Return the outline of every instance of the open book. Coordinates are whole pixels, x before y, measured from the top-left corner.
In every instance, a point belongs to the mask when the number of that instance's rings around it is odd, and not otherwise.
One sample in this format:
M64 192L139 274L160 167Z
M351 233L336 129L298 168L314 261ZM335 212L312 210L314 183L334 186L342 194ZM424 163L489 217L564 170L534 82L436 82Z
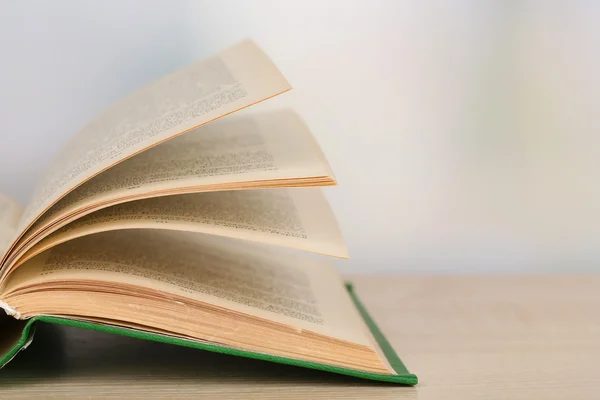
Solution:
M257 46L247 41L155 81L119 101L77 133L47 171L26 208L5 196L0 196L0 305L8 314L0 319L0 364L5 364L32 339L34 321L72 325L137 337L392 382L416 384L416 377L407 371L349 287L345 287L327 256L347 258L346 248L335 219L318 186L336 185L327 162L304 122L291 109L223 117L292 89L284 77Z

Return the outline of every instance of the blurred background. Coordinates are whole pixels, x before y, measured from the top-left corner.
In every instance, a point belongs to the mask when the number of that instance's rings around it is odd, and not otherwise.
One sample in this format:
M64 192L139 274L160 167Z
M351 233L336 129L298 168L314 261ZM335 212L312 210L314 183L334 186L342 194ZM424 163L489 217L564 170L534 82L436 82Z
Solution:
M324 190L340 222L352 260L336 262L342 272L495 273L600 272L600 1L361 1L357 0L149 1L0 1L0 191L26 202L42 172L65 142L92 117L130 91L162 75L249 37L254 39L276 63L296 89L260 106L264 108L292 106L305 118L328 158L341 186Z

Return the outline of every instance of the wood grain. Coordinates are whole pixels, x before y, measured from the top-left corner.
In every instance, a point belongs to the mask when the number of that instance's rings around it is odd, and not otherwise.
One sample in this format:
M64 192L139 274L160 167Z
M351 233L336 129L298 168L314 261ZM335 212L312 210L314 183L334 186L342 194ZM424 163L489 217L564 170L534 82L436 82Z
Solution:
M133 398L156 399L160 398L357 399L600 399L600 276L475 277L403 276L363 276L349 278L355 283L357 292L411 371L419 375L420 384L415 388L381 384L298 368L244 359L66 327L41 326L32 346L0 372L0 398Z

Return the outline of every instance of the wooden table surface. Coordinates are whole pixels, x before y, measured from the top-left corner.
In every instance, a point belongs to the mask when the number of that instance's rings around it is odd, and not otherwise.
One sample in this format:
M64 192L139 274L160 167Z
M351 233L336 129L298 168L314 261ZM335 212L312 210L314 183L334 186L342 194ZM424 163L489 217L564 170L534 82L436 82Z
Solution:
M352 278L358 293L409 369L420 377L420 384L415 388L369 382L321 372L222 355L72 328L40 325L34 344L0 372L0 399L19 398L105 398L111 396L127 398L171 398L348 399L352 398L389 399L600 399L600 276L470 277L365 276Z

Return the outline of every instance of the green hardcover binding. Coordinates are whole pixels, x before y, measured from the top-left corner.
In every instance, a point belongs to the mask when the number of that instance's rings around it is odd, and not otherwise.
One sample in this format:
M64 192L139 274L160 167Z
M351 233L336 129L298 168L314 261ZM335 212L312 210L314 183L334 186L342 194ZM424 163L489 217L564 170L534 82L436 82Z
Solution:
M390 375L364 372L351 369L304 361L256 352L236 349L217 345L198 342L154 333L97 323L50 316L37 316L29 319L23 329L20 339L16 345L0 358L0 368L9 362L18 352L26 347L31 342L35 329L35 323L39 321L49 323L71 326L92 330L183 346L219 353L227 354L308 368L346 375L364 379L410 385L416 385L418 381L417 376L409 372L359 300L350 283L346 287L355 305L372 333L396 374Z

